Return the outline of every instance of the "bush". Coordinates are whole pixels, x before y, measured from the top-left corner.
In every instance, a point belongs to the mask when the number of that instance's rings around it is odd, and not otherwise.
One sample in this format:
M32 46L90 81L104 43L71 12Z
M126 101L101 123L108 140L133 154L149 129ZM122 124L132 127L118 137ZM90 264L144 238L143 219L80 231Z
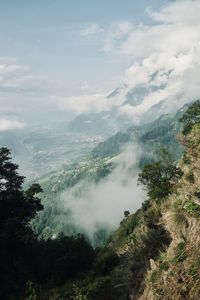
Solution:
M162 199L166 197L172 192L172 188L175 183L180 179L183 174L183 172L178 168L172 164L172 162L171 158L169 154L165 149L161 149L160 158L160 160L149 164L147 164L143 167L142 171L138 176L138 182L146 186L148 196L152 199L154 200L158 200Z
M50 283L52 287L58 284L62 284L65 280L70 279L78 275L79 273L88 271L92 267L94 259L94 251L92 247L86 239L82 235L74 236L65 236L61 235L61 236L54 240L43 241L39 241L37 247L36 251L35 267L35 271L37 279L40 283Z
M193 171L191 171L186 175L186 179L191 183L195 183L195 180Z
M97 255L94 266L94 269L95 273L103 275L106 275L110 273L114 267L118 265L119 261L119 257L112 249L104 248L106 249L101 249Z
M198 100L191 105L180 119L180 123L181 121L183 124L183 128L182 132L184 135L188 135L191 131L194 125L195 124L200 123L200 101Z
M186 201L183 207L184 210L192 215L196 217L200 217L200 206L192 201L193 200L190 200Z
M182 243L179 243L177 247L175 252L175 256L173 260L174 264L175 263L183 262L186 258L187 256L185 248L185 242L180 242Z

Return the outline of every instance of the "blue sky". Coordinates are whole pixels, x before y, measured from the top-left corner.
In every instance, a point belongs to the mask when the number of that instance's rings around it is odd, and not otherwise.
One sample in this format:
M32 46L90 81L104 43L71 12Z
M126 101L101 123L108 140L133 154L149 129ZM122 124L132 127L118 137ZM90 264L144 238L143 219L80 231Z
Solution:
M18 64L23 64L31 67L32 72L43 76L47 76L54 80L66 85L69 91L74 92L78 86L82 84L86 81L91 85L99 87L103 85L109 86L108 79L112 85L126 66L127 62L116 58L102 50L105 33L100 32L92 37L81 36L80 32L93 24L97 24L106 30L114 22L149 23L151 20L146 12L147 7L156 10L170 1L163 0L146 0L134 1L129 0L123 1L117 0L70 0L47 0L39 1L21 0L17 1L9 0L0 0L0 28L1 32L0 43L0 57L6 56L15 57Z

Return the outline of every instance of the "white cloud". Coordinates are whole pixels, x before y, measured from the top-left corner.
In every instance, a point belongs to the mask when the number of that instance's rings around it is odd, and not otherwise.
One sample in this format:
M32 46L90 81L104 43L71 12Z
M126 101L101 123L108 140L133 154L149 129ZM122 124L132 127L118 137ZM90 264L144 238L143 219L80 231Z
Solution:
M188 24L192 25L199 24L200 14L200 2L197 0L179 0L166 7L159 12L153 12L149 11L150 15L154 18L153 19L159 22L166 23L176 23Z
M42 96L43 91L47 95L58 95L52 97L53 101L60 109L71 110L78 113L87 112L98 112L108 110L113 107L118 107L120 113L125 113L131 118L139 120L152 106L163 100L168 100L168 108L172 107L174 109L179 107L186 102L200 97L200 65L199 61L200 53L200 2L196 0L184 0L182 1L177 1L163 8L156 12L149 12L153 22L151 25L140 24L136 25L126 21L117 21L112 23L107 29L95 23L81 30L80 34L84 37L94 36L98 33L102 33L103 43L101 49L109 54L110 59L117 58L126 61L131 61L132 65L125 71L122 84L124 87L116 95L111 98L107 98L108 92L104 90L98 91L92 90L86 78L79 90L84 95L78 95L66 96L69 90L60 88L56 90L56 84L52 83L48 78L41 78L34 76L28 67L17 63L16 59L8 57L4 59L0 58L0 89L8 91L25 91L29 93L36 91L37 97ZM144 88L148 91L139 102L133 105L127 102L127 95L137 93L140 87ZM2 97L0 101L6 104ZM59 93L65 95L59 97ZM13 103L15 99L9 101Z
M0 65L0 87L21 87L29 75L28 71L30 69L26 66L19 65L11 62L6 61L8 62L1 62ZM7 60L6 58L5 61Z
M0 118L0 131L7 131L17 129L21 129L25 127L25 123L19 122L20 121L15 121L4 119L1 120Z
M167 100L166 113L181 107L185 103L200 97L200 64L199 60L200 54L200 2L197 0L185 0L172 3L156 12L149 12L153 22L150 26L142 24L134 25L129 22L124 21L112 23L106 31L104 28L104 40L102 50L115 57L117 56L124 60L128 59L134 63L124 72L124 88L112 98L106 99L107 93L96 93L74 97L63 98L59 105L63 107L72 109L78 112L95 111L107 110L114 106L119 108L119 113L125 113L134 120L138 120L153 106L163 100ZM127 103L127 95L137 93L139 88L145 88L147 92L140 101L136 104ZM92 25L91 30L85 31L89 34L100 28Z
M119 110L133 118L138 119L154 105L167 98L168 106L168 113L171 107L173 109L180 107L185 103L200 97L200 65L199 61L200 47L200 2L196 0L186 0L184 1L177 1L163 8L157 12L149 12L154 22L152 25L145 25L141 24L124 27L127 29L119 32L119 37L116 33L118 27L115 28L111 27L110 31L104 43L105 50L111 54L118 55L123 59L129 58L134 63L125 71L124 81L126 85L126 89L124 89L124 101L125 103L127 93L131 92L133 95L135 90L141 87L145 87L148 91L148 95L145 95L139 104L135 106L127 103L123 104L119 104Z
M85 28L80 31L80 35L84 37L89 37L97 34L103 32L103 28L101 28L99 24L91 24L91 25Z
M64 110L71 110L80 113L89 112L96 111L94 112L99 112L103 110L108 110L110 107L107 100L106 95L103 93L97 93L95 94L87 94L76 96L65 97L61 96L62 97L53 96L54 102L58 104L59 109Z

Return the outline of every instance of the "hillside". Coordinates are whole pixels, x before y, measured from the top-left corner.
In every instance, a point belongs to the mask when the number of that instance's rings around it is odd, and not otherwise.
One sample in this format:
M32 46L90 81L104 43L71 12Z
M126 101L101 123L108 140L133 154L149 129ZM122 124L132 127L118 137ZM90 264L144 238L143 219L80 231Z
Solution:
M50 294L54 299L121 300L125 300L129 299L134 300L178 300L176 299L198 300L200 296L200 271L199 273L200 262L199 258L200 252L200 240L199 238L200 228L200 131L199 116L197 116L198 121L186 135L178 134L178 140L185 146L185 152L177 167L176 171L180 175L169 181L171 187L168 192L168 196L158 196L158 190L156 190L157 196L151 196L143 203L142 208L133 214L125 217L120 226L111 236L106 245L102 250L98 251L92 272L76 281L75 285L69 282L61 288L54 289ZM50 293L45 294L43 299L48 299Z
M183 170L184 175L174 187L173 192L168 198L161 202L150 201L147 206L144 204L142 209L137 211L134 215L129 216L112 236L108 246L115 250L121 258L122 264L112 271L110 279L113 285L114 291L118 294L112 299L128 299L125 297L121 296L122 291L129 293L130 299L150 300L165 299L187 299L198 300L200 295L199 282L200 278L199 267L199 250L200 242L198 237L200 229L200 201L199 203L200 192L199 188L200 184L200 125L195 125L192 131L186 138L181 135L180 139L185 146L187 151L183 158L179 163L179 167Z
M175 188L174 192L160 208L161 216L160 221L171 236L172 240L168 248L163 251L155 261L151 261L151 267L145 278L145 289L140 298L141 300L162 299L199 299L200 293L199 283L200 277L199 269L200 265L199 257L200 251L199 252L200 242L199 238L200 226L200 150L200 125L195 125L191 133L186 137L180 137L186 147L187 153L179 163L179 165L184 172L184 175Z
M185 111L186 107L184 107L175 114L176 115L171 114L163 115L154 121L143 125L137 126L132 126L125 130L119 132L110 138L105 141L98 144L91 152L91 158L101 158L118 155L123 149L124 144L129 143L137 142L140 146L146 158L152 159L156 152L159 147L163 145L166 146L173 155L175 159L179 158L181 153L182 148L176 139L176 133L180 130L181 126L179 122L180 115Z
M97 185L114 172L121 162L120 153L124 153L128 144L130 147L130 152L134 152L134 145L138 145L140 151L138 160L134 164L129 160L126 169L131 168L132 172L131 176L138 173L138 170L146 163L156 159L158 152L161 147L166 147L173 156L173 161L177 161L182 156L183 147L176 141L176 133L180 130L181 126L179 119L186 107L174 115L164 115L155 121L145 125L135 127L131 127L126 130L118 132L118 133L104 142L99 144L82 163L78 163L49 174L39 180L44 192L41 196L44 204L44 211L39 215L37 220L33 223L33 227L37 233L46 238L57 234L62 231L68 234L79 232L82 230L71 218L71 213L70 209L64 209L60 204L60 199L65 191L69 196L72 190L74 200L78 202L77 197L81 197L81 195L85 195L92 185ZM98 228L101 233L104 228ZM79 190L77 195L76 187ZM103 241L105 237L103 233ZM140 207L141 203L136 208ZM121 213L123 215L123 208ZM84 231L85 235L88 233Z

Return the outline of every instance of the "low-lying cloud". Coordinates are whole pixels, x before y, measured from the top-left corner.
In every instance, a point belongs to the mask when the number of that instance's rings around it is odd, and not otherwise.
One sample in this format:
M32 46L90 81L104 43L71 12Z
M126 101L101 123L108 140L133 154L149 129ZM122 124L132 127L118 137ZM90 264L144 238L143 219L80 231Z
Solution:
M105 229L110 232L118 227L120 222L123 218L123 214L125 210L129 210L133 212L140 207L145 198L145 193L141 186L137 186L137 171L136 166L139 156L139 148L133 145L129 145L118 158L115 162L117 166L113 172L104 180L104 179L97 184L85 180L79 183L74 187L69 190L66 190L61 196L61 201L60 203L62 210L70 211L70 215L68 219L69 224L74 225L79 233L80 232L86 233L93 242L93 240L96 232L101 229Z

